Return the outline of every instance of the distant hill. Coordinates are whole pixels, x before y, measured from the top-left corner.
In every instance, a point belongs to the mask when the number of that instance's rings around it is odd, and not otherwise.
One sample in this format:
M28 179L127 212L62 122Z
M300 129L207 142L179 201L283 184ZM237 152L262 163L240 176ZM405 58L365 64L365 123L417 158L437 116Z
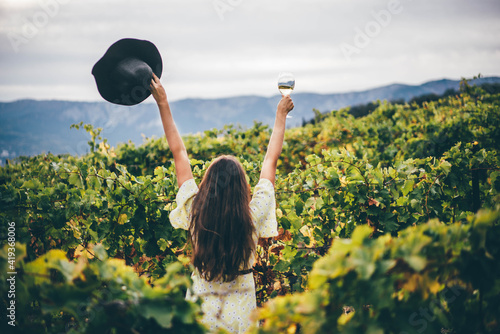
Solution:
M13 102L0 102L0 155L1 161L23 155L28 156L49 152L56 154L67 153L80 155L88 152L88 137L84 131L71 130L69 125L83 121L103 128L102 134L113 147L120 142L132 141L137 144L142 143L143 137L162 136L163 131L156 105L152 103L144 103L131 107L119 106L104 102L40 101L36 100L21 100ZM247 96L213 99L186 99L172 102L171 106L177 126L182 134L194 133L214 128L220 128L227 124L239 124L245 127L251 126L255 120L272 126L279 95L271 97ZM443 79L419 85L394 84L378 88L356 92L329 94L299 93L293 94L295 107L288 122L291 127L301 125L303 119L310 119L314 116L313 109L317 109L323 112L378 100L402 100L407 101L414 97L432 93L440 95L449 89L459 90L459 81ZM500 83L500 77L480 78L476 83Z

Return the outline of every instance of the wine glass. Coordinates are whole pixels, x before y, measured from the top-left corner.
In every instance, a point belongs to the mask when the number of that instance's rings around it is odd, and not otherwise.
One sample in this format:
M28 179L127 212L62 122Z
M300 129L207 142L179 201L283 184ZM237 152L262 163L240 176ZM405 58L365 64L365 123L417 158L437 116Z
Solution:
M278 88L281 93L282 94L286 96L291 94L291 93L295 86L295 78L293 74L294 73L286 72L280 72L278 78ZM292 118L292 116L287 115L287 118Z

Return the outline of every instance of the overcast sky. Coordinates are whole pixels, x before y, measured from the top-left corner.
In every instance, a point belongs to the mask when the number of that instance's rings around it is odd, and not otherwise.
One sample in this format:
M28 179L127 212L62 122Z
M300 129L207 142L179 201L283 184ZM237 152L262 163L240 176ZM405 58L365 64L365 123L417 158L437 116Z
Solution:
M157 46L163 56L164 68L162 81L171 100L193 97L224 97L244 94L269 96L277 94L276 77L281 70L295 72L297 92L331 93L365 89L393 83L417 84L441 78L458 79L475 75L500 76L500 0L223 0L0 0L0 101L11 101L22 98L103 101L97 91L91 71L93 65L116 40L128 37L150 40Z

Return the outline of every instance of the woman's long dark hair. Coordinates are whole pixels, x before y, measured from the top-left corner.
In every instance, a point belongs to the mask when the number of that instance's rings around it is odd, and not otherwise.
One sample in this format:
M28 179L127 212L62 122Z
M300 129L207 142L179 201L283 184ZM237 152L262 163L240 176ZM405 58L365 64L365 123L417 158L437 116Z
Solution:
M240 269L248 269L250 257L255 248L253 236L255 229L251 218L250 207L250 191L245 172L238 160L231 156L221 156L214 160L207 170L199 187L199 191L193 202L191 223L190 230L193 247L192 263L206 281L220 280L227 282L234 280L237 276Z

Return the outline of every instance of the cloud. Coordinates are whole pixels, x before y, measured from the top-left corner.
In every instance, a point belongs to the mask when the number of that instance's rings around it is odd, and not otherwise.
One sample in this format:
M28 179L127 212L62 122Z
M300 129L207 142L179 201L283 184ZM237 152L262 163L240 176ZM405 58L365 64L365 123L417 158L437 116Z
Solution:
M188 97L222 97L242 94L271 96L276 93L275 81L277 73L284 70L293 71L297 78L297 91L333 92L363 89L394 82L416 83L444 77L455 78L474 75L500 75L500 19L500 3L496 0L471 1L465 0L421 1L399 0L400 13L392 15L390 19L359 53L347 60L341 49L342 42L353 44L358 30L363 31L370 22L376 22L375 15L387 9L392 0L329 1L319 0L303 1L223 0L234 5L220 16L211 0L173 1L146 0L141 2L88 0L84 2L71 0L4 0L0 6L0 101L28 97L43 99L101 100L90 72L93 65L113 42L125 36L152 40L161 51L165 70L162 80L173 100ZM44 14L49 18L29 39L22 34ZM24 37L16 53L12 45L12 33ZM41 4L60 4L51 17Z

